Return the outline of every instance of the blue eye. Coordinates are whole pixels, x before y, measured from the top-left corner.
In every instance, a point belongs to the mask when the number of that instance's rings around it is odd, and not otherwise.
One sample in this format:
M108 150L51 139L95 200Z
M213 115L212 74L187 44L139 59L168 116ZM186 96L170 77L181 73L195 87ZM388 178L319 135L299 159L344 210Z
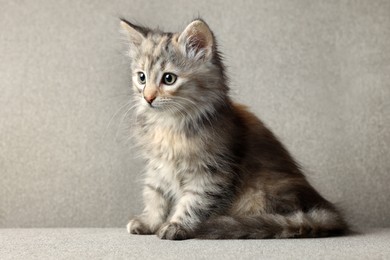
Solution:
M146 77L144 73L142 72L138 72L138 82L143 85L144 84L146 83Z
M166 85L171 85L175 83L177 78L177 76L175 74L171 73L165 73L162 78L162 83Z

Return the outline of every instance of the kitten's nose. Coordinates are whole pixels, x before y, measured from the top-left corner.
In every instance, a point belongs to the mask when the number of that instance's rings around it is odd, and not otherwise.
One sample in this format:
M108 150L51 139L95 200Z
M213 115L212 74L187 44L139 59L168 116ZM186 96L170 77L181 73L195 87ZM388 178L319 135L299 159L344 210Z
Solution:
M152 103L156 98L156 96L152 95L148 96L144 96L144 98L149 104L153 104Z

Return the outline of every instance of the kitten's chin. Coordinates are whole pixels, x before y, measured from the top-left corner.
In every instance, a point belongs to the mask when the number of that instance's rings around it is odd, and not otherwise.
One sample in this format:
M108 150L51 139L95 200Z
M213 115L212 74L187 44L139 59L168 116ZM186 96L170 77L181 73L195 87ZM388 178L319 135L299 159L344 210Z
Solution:
M164 107L165 106L162 106L154 104L143 104L142 106L144 111L149 111L153 113L154 112L161 112L165 110Z
M139 107L139 108L138 112L144 114L154 115L158 114L160 116L164 114L172 114L172 113L167 107L167 106L155 104L143 103Z

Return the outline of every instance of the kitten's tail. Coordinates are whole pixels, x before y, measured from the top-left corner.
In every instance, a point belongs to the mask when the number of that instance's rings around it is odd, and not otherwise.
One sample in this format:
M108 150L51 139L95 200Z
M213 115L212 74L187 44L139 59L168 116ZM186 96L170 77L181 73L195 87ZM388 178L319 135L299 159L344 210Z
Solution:
M297 212L286 216L275 214L266 214L254 217L241 217L237 218L228 216L221 216L210 219L203 224L196 233L195 237L201 239L254 239L277 238L302 238L321 237L341 235L347 232L347 226L339 213L324 209L314 209L306 213L302 212Z

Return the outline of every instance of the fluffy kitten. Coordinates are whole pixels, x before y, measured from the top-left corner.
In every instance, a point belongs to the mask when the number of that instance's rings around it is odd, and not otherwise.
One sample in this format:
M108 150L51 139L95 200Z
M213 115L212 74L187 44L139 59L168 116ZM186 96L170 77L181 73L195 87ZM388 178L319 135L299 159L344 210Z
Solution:
M163 239L180 239L197 238L220 239L316 237L341 234L346 230L346 223L333 205L325 199L308 183L297 164L285 148L263 124L260 120L243 106L232 102L228 94L227 80L214 35L204 21L198 19L190 23L182 33L167 33L138 26L122 20L121 25L129 39L132 77L137 118L135 135L146 161L146 175L143 195L145 208L141 215L132 219L127 227L131 234L154 234Z

